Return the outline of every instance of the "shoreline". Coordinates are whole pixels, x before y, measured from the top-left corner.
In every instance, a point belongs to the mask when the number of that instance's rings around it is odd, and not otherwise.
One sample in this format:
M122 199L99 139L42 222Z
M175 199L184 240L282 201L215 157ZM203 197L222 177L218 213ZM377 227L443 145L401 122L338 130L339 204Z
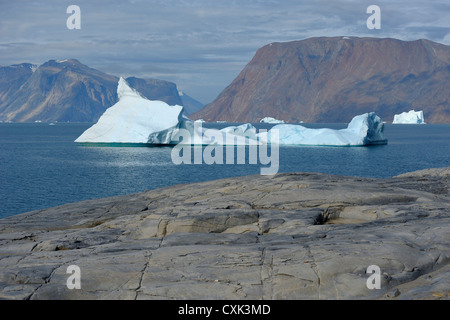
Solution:
M383 179L340 176L317 173L280 173L274 176L250 176L171 186L129 195L83 201L7 217L0 220L0 298L7 299L226 299L450 299L450 224L449 167L423 170ZM369 290L367 268L373 265L381 267L381 289ZM69 289L67 267L77 265L81 271L81 289Z

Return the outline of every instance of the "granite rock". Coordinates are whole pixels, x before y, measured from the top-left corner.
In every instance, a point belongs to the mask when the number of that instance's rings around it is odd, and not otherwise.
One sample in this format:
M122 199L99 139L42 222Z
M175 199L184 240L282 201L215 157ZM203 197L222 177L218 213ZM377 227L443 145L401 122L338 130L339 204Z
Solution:
M450 167L411 173L388 179L378 179L338 176L316 173L283 173L272 176L251 176L174 186L137 194L80 202L14 216L0 220L0 298L7 299L287 299L450 299L450 209L449 183ZM81 289L68 289L67 282L72 274L67 272L70 265L79 266ZM367 285L373 275L367 269L374 265L379 267L380 289L369 289Z

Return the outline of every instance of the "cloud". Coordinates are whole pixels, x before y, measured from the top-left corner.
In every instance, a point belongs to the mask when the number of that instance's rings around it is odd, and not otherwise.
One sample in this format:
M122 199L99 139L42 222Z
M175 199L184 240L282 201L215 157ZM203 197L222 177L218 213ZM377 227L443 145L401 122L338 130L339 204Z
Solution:
M41 63L53 58L76 58L92 67L117 75L124 73L149 78L160 78L175 82L181 89L205 102L211 101L225 88L250 60L258 48L268 43L298 40L316 36L337 36L341 35L358 36L392 37L407 40L424 38L450 45L450 4L446 1L367 1L345 0L336 1L260 0L131 0L127 1L119 0L58 0L38 1L25 0L21 1L1 1L0 6L0 65L6 65L23 62ZM376 3L382 9L382 30L371 30L366 29L367 6ZM81 30L70 30L66 29L67 7L76 3L81 9Z

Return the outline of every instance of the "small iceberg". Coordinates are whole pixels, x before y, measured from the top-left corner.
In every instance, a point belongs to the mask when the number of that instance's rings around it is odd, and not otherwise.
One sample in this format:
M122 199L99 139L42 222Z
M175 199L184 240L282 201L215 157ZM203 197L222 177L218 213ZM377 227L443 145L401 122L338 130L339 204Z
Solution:
M398 114L394 116L393 124L425 124L424 118L423 111L419 111L411 110L411 111Z
M266 117L262 119L261 118L260 123L275 124L283 124L286 122L283 120L278 120L272 117Z

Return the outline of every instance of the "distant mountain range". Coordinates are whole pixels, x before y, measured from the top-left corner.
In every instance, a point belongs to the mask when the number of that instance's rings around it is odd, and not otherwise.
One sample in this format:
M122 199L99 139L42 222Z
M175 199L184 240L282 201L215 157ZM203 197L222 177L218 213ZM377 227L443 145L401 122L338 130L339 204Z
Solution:
M25 63L0 68L0 121L27 122L39 121L46 122L96 122L105 110L117 102L117 86L119 78L91 68L74 59L66 60L51 60L39 66ZM180 96L176 84L167 81L152 79L142 79L130 77L126 79L129 84L150 100L160 100L172 105L176 104L185 106L185 114L188 115L200 109L203 105L194 99L185 94Z
M130 77L126 79L129 84L150 100L161 100L171 104L183 105L188 116L192 119L203 119L207 121L247 122L255 123L266 117L271 117L288 122L336 122L347 123L356 115L373 111L385 121L392 122L395 115L412 110L423 110L426 123L450 123L450 47L426 40L404 41L393 39L346 37L321 37L283 43L273 43L260 48L253 58L232 83L212 102L206 106L178 90L176 84L161 80ZM51 60L39 66L25 63L0 68L0 121L28 122L44 121L96 122L106 109L117 102L116 88L119 78L91 68L74 59L64 60Z
M321 37L285 43L273 43L260 48L250 62L230 85L211 103L195 114L191 115L192 119L203 119L207 121L256 122L265 117L272 117L289 122L349 122L354 115L375 111L384 121L392 122L395 114L411 110L423 110L426 123L450 123L450 47L426 40L406 41L391 39L344 37Z

